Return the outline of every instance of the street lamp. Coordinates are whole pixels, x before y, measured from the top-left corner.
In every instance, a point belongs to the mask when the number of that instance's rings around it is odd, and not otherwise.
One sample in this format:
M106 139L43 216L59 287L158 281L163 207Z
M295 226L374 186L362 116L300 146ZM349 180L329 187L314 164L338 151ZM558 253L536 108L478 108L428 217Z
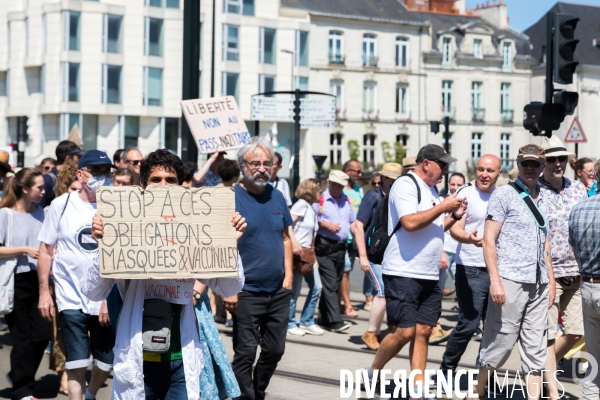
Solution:
M290 54L292 58L291 61L291 91L294 91L294 66L295 56L295 52L290 50L282 49L281 52Z

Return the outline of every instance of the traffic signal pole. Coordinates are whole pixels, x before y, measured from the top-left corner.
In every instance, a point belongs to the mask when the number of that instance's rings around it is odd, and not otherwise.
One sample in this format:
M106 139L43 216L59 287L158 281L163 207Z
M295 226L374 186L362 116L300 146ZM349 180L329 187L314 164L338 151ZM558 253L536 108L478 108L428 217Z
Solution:
M200 23L199 19L200 13L200 0L184 0L183 25L183 63L182 86L182 100L196 99L199 98L199 41ZM181 118L182 127L181 132L181 157L183 161L191 161L196 162L198 158L198 149L187 122L185 118Z
M554 91L553 78L553 52L554 42L553 44L554 36L554 22L555 16L554 12L547 12L547 29L546 50L546 69L545 92L545 104L551 104L553 100ZM546 137L550 138L552 135L552 130L546 130L545 133Z

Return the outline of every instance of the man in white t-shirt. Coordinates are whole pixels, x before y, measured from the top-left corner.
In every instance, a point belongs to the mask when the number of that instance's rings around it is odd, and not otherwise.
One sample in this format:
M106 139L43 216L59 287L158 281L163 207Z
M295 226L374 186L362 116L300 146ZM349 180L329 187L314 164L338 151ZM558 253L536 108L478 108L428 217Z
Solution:
M448 170L449 164L455 162L440 146L429 144L419 149L416 168L406 176L398 178L392 187L389 197L388 233L392 235L384 255L383 264L383 279L385 287L386 309L389 323L393 326L392 331L382 341L368 374L373 377L373 371L383 369L387 362L399 352L407 343L412 342L411 361L411 369L424 371L426 364L429 336L441 313L441 291L438 285L440 264L440 256L443 250L444 231L449 228L465 214L468 200L456 198L456 193L441 201L435 185ZM411 397L421 398L425 395L422 390L423 374L418 372L414 378L414 383L421 382L420 388L409 388ZM452 220L445 223L444 218L445 213L452 213ZM395 229L400 222L399 229Z
M483 255L482 244L488 201L501 173L501 161L497 156L488 154L479 158L476 168L476 180L464 186L457 191L457 198L467 198L469 205L465 216L450 229L450 233L457 242L455 283L459 306L459 319L449 338L440 368L445 371L455 371L461 358L464 353L471 338L479 326L480 320L485 320L485 313L489 293L490 281ZM447 216L448 222L453 217Z
M50 320L55 311L48 284L50 268L52 264L55 286L55 295L60 318L61 332L65 351L69 398L73 400L81 400L85 394L86 399L94 399L98 390L105 382L112 368L114 339L109 320L106 301L91 301L81 292L80 281L86 269L98 252L98 245L91 236L92 218L96 213L96 190L110 181L111 170L114 166L106 153L96 150L90 150L83 155L79 162L77 176L82 186L82 191L64 194L53 201L50 206L38 237L41 243L39 252L38 271L40 289L39 310L45 319ZM85 373L87 368L94 363L91 380L87 389ZM94 360L90 359L88 348L91 352Z
M282 156L279 152L274 152L274 158L270 182L271 185L282 193L285 199L288 208L292 206L292 202L290 194L290 190L289 185L286 179L281 178L276 175L282 168Z

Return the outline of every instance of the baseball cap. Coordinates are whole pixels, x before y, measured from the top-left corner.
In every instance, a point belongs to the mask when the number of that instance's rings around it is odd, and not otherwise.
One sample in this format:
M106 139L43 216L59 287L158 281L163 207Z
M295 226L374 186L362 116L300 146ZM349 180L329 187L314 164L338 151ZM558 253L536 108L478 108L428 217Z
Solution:
M425 159L433 161L441 161L447 164L449 164L457 161L458 160L452 157L440 146L433 144L427 144L420 149L415 162L420 163Z
M111 160L105 152L97 150L89 150L81 157L79 161L78 168L80 169L85 166L109 165L113 168L117 168L111 161Z
M528 144L519 148L517 159L519 162L526 159L531 159L545 161L545 150L541 146L534 144Z
M338 170L332 170L329 175L328 180L332 182L337 183L345 187L347 185L349 177L347 174L342 171Z

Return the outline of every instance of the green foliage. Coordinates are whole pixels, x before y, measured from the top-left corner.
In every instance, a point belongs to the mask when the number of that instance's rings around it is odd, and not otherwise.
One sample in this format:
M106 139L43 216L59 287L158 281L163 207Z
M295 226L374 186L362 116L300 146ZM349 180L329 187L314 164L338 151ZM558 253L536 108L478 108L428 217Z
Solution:
M403 160L406 156L406 150L401 142L395 142L394 145L395 154L395 158L394 162L401 164Z
M347 143L349 151L349 158L352 160L358 160L360 156L360 149L359 142L356 140L349 140Z
M392 153L392 148L388 141L382 141L381 143L384 161L385 162L390 162L394 161L394 159Z

